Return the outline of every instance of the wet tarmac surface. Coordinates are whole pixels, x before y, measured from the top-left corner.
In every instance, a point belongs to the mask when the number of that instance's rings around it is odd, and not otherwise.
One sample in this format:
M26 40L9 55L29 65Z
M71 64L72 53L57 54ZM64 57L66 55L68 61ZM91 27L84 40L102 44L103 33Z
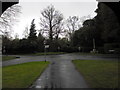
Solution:
M97 56L89 55L85 56L87 55L72 54L73 53L69 54L55 55L47 55L46 59L52 63L50 64L49 65L39 78L29 87L32 88L89 88L89 87L85 81L83 77L75 68L75 67L71 61L72 60L79 59L84 60L88 59L86 60L119 60L119 57L118 56L104 55L105 56L101 55ZM45 56L20 56L20 58L8 61L5 61L1 64L4 66L12 65L21 63L37 61L43 61L45 60Z
M35 83L33 83L33 85L29 88L86 88L88 87L82 76L80 76L80 75L76 70L72 63L69 61L56 61L52 62L43 74L39 77Z

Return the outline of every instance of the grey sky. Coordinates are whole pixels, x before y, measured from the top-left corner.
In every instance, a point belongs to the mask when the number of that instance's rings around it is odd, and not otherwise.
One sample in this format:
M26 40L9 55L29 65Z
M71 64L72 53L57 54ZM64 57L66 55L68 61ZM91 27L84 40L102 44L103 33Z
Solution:
M97 2L93 0L89 0L90 1L88 2L87 2L88 0L85 0L84 2L82 1L72 0L71 1L69 0L69 2L59 2L59 0L55 0L58 2L54 2L54 0L49 0L49 2L37 2L37 0L29 0L29 2L26 1L28 0L24 0L24 3L23 0L20 0L20 3L19 4L22 8L21 12L22 10L22 12L19 17L19 22L15 25L14 26L14 32L13 36L15 33L19 33L19 37L21 38L23 37L22 34L25 29L25 26L30 26L30 24L33 18L34 20L35 18L36 28L37 29L41 28L39 26L39 18L41 17L41 13L40 12L49 5L51 4L54 5L55 9L60 11L64 16L64 19L66 19L70 16L74 16L75 15L81 17L91 15L93 18L96 15L94 11L96 10L97 6ZM78 2L73 2L73 1L77 1ZM61 1L65 1L67 0L63 0Z

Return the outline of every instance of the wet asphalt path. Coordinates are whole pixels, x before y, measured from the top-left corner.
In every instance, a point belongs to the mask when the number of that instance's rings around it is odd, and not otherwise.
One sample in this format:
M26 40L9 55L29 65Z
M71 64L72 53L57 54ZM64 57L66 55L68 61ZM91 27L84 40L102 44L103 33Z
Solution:
M71 61L62 61L60 60L56 61L54 59L47 69L37 80L30 88L86 88L88 87L82 76L77 72L74 66Z
M106 56L108 55L100 56L102 55L95 56L89 55L85 56L87 55L72 54L72 53L70 54L54 55L49 55L46 57L47 61L50 61L51 63L48 67L42 74L30 87L31 88L87 88L89 87L80 73L78 72L77 71L74 66L72 62L70 61L72 60L79 59L86 60L84 59L91 60L118 60L119 58L120 57L110 55ZM21 58L16 59L8 61L5 61L1 64L4 66L12 65L21 63L37 61L43 61L45 60L45 56L20 56Z

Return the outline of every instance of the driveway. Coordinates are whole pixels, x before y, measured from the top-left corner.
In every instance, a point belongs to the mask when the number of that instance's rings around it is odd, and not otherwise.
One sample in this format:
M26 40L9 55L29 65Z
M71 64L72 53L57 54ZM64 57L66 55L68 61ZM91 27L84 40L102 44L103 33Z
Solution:
M91 55L83 55L71 53L70 54L54 55L47 55L46 59L51 62L48 67L42 74L30 87L31 88L89 88L89 87L83 77L75 68L75 67L71 61L72 60L79 59L84 60L88 59L86 60L118 60L119 58L118 56L106 55L97 55L99 56ZM4 66L12 65L21 63L37 61L43 61L45 60L45 56L20 56L20 58L8 61L5 61L1 64Z

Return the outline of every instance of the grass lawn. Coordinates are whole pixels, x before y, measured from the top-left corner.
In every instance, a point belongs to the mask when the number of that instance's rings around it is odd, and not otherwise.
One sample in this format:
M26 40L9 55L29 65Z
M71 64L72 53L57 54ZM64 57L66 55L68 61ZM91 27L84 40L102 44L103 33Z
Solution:
M46 52L46 55L54 55L65 54L65 52ZM24 55L29 55L34 56L45 55L45 53L43 52L39 53L35 53L27 54L21 54Z
M41 74L47 66L48 66L49 62L39 61L41 62L32 62L20 64L9 66L3 67L2 70L3 70L2 73L3 74L2 81L2 87L5 88L26 88L30 86Z
M46 52L46 55L56 55L61 54L65 54L65 52ZM43 53L37 53L31 55L45 55L44 51Z
M106 61L100 60L102 61L94 60L73 60L72 62L74 63L77 69L83 76L88 84L90 88L118 88L118 62L116 61Z
M96 53L88 53L82 52L78 52L75 54L82 55L86 55L84 56L88 55L99 56L104 55L106 54ZM106 55L108 55L107 53Z
M11 60L12 59L16 59L16 57L14 56L2 56L2 61Z

